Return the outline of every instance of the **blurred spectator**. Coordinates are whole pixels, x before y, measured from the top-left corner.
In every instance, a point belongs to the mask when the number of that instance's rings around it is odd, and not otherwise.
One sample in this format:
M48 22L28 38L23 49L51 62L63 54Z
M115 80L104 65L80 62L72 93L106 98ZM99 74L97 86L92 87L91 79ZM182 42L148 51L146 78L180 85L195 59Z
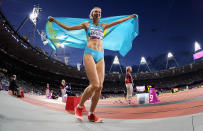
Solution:
M51 90L48 96L48 99L52 99L53 91L54 90Z
M2 89L2 85L0 80L0 92Z
M13 74L12 79L9 86L9 90L11 90L13 95L19 96L20 94L19 88L16 82L16 75L14 75Z
M57 93L52 90L51 91L51 98L54 99L58 99L58 97Z
M70 84L65 87L66 91L66 94L69 96L77 96L72 92L72 88L70 83L68 83Z
M64 96L66 93L65 94L66 90L65 92L66 83L64 79L63 81L62 79L60 87L61 92L62 102L65 102L65 97Z
M47 93L45 93L47 98L49 98L49 93L50 95L49 88L50 90L49 83L47 83L45 92Z

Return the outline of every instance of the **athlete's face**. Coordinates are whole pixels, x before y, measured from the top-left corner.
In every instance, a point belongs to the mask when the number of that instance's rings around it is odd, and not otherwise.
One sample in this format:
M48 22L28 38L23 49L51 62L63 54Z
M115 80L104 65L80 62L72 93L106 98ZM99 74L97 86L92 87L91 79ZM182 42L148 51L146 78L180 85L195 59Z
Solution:
M92 14L93 19L94 18L98 18L97 19L101 18L101 9L97 8L95 8Z

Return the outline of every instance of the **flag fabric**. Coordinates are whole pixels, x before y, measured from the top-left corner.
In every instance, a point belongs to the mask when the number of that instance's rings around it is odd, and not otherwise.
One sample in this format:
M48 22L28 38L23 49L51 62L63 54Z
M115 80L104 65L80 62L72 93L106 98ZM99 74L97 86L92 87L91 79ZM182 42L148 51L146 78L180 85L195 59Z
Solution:
M133 41L138 34L138 17L136 14L136 17L114 26L105 30L104 31L103 44L103 48L106 49L114 51L119 51L119 53L123 56L124 56L129 52L132 47L132 45ZM59 47L60 43L66 46L77 48L85 48L87 43L87 38L86 33L84 29L78 30L73 30L67 31L69 30L64 29L55 23L54 22L50 22L48 21L46 25L46 29L47 41L51 47L55 50ZM77 18L57 17L53 17L60 22L69 26L77 25L82 23L85 22L91 22L91 20L89 19ZM102 18L99 20L100 24L105 23L110 23L125 17L130 16L128 15L124 15L122 16L118 16Z

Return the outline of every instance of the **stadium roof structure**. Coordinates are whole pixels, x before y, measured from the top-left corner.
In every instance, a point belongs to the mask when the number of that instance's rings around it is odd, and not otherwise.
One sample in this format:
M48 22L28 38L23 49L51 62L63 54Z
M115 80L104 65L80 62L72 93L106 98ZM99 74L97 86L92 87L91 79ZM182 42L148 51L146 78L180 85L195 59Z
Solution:
M28 64L50 72L62 74L67 75L67 74L73 76L78 72L77 69L71 66L68 66L61 62L51 58L50 56L43 51L38 49L38 48L33 47L32 45L16 32L9 22L6 19L6 18L1 11L0 13L1 17L0 26L0 38L1 44L0 42L1 49L3 49L5 53L9 54L11 56L16 56L14 57L20 61L23 61ZM73 73L74 71L74 75Z

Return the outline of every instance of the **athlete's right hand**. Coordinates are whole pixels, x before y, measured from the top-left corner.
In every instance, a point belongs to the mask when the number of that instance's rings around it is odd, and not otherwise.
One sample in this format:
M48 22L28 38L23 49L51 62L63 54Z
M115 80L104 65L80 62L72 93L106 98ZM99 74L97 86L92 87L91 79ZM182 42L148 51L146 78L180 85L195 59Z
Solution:
M51 16L50 15L48 19L50 22L54 22L55 19Z
M131 17L134 18L136 17L136 14L132 14Z

